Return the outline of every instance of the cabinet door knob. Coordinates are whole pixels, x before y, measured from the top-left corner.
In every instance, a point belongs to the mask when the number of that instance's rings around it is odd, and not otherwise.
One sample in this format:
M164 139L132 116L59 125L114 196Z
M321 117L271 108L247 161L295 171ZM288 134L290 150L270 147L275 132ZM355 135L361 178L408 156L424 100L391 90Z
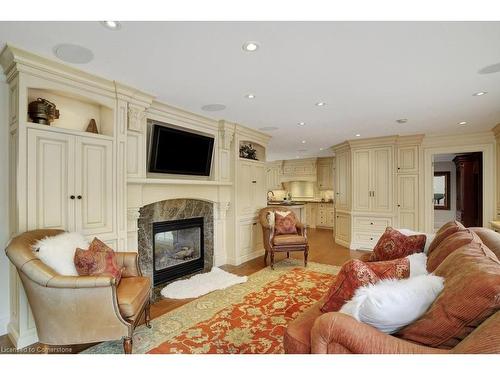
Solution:
M370 222L370 225L374 225L374 223L372 222Z
M74 200L76 198L74 197L76 196L72 195L71 194L70 199Z
M81 200L83 198L81 197L83 196L79 195L78 194L77 199Z
M252 183L256 183L258 181L254 180L253 179Z
M397 206L397 207L401 207L399 203Z

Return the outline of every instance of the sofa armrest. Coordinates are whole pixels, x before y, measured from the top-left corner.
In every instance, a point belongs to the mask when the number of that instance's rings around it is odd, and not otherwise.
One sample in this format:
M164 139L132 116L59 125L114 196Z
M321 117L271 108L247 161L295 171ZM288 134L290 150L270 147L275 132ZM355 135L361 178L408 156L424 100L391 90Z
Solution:
M403 340L381 332L373 327L364 323L358 322L353 318L345 314L335 312L324 314L317 318L311 331L311 352L319 354L344 354L348 353L367 354L439 354L450 353L446 350L433 348L420 345Z
M138 262L138 252L116 252L117 263L118 267L123 268L122 277L129 277L142 276L142 274Z
M116 284L115 278L111 276L69 276L57 275L49 279L46 286L50 288L60 288L71 289L86 288L105 287L109 287Z

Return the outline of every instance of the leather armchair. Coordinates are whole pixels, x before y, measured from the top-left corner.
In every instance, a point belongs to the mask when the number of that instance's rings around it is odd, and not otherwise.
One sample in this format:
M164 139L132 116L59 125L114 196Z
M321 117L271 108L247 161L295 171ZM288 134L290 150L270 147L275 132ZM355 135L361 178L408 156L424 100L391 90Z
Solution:
M269 253L271 268L274 269L274 252L286 252L288 258L291 251L300 251L304 252L304 266L307 266L308 253L309 249L306 228L304 224L300 223L293 212L287 206L274 206L262 208L259 213L259 220L262 227L264 247L265 247L264 263L267 267L267 259ZM296 221L297 234L275 235L274 227L269 224L267 216L270 211L290 211L290 215L294 217Z
M119 285L115 285L115 279L110 276L66 276L60 275L36 257L31 246L44 237L60 234L63 230L34 230L22 234L12 239L6 250L8 258L15 265L25 290L36 324L39 342L51 345L69 345L123 339L124 350L127 354L132 352L132 333L144 313L146 324L150 328L150 301L151 283L149 278L142 277L138 264L138 254L134 252L117 252L117 264L123 268L122 279Z

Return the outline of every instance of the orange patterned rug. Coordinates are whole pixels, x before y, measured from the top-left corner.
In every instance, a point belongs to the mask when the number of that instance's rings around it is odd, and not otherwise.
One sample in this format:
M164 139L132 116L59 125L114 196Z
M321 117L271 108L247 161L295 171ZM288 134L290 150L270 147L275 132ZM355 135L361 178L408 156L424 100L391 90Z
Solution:
M283 336L288 322L292 321L302 312L321 298L326 292L332 281L333 276L296 268L258 291L247 295L242 302L222 310L210 319L197 324L174 338L149 351L149 353L188 353L192 354L211 353L222 354L227 353L274 354L283 352Z
M139 327L134 334L134 353L155 353L170 354L187 353L196 354L209 353L228 354L237 353L244 354L248 353L271 354L283 353L283 337L286 326L302 312L320 299L327 291L339 268L334 266L312 263L306 268L300 267L300 262L293 260L286 260L277 264L274 271L267 268L250 275L246 283L233 286L224 290L213 292L159 317L152 321L152 329L148 329L143 326ZM114 341L100 344L88 349L83 353L122 353L121 341Z

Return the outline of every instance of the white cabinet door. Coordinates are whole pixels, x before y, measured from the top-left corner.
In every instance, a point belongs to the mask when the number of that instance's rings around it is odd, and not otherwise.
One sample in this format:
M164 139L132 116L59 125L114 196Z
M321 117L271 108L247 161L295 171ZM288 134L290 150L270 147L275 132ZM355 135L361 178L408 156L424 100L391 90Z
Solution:
M77 229L86 235L92 235L113 232L113 171L112 156L113 148L112 141L92 138L78 137L75 143L76 174L75 183L77 199L76 209Z
M333 167L331 163L321 163L323 164L318 164L318 186L320 190L329 190L333 189L332 171Z
M348 244L350 241L350 216L346 214L337 213L336 218L336 229L335 233L336 239L344 244Z
M28 229L64 229L70 231L74 231L74 217L75 199L70 198L75 195L74 186L74 136L33 129L28 129L27 172L27 205Z
M337 209L345 210L349 209L349 169L349 157L347 152L339 152L336 156L336 205Z
M252 211L252 193L253 189L252 178L252 164L248 162L241 161L239 162L238 179L238 185L239 187L237 197L239 205L239 213L243 215L249 215Z
M399 227L413 230L417 230L418 222L418 175L400 175L397 177L398 183L398 200L399 222Z
M253 234L253 222L248 220L246 221L239 221L239 251L238 258L239 260L244 259L250 255L253 251L252 232Z
M371 183L373 193L371 211L376 212L391 212L393 209L393 174L392 151L391 146L386 148L379 148L372 150L372 162L370 167Z
M418 172L419 165L418 164L418 145L411 145L409 146L402 146L398 147L397 155L398 161L397 159L398 166L397 164L397 169L399 173L414 173Z
M252 167L252 178L251 182L253 186L252 197L252 213L255 213L259 210L267 205L266 183L265 168L263 164L253 164Z
M371 164L370 159L373 153L369 150L357 150L353 152L353 192L354 196L353 201L353 209L360 211L369 211L371 206L371 190L373 190L370 183L371 169Z
M252 223L252 239L253 251L260 251L264 249L263 235L262 226L261 226L259 221L257 220Z

